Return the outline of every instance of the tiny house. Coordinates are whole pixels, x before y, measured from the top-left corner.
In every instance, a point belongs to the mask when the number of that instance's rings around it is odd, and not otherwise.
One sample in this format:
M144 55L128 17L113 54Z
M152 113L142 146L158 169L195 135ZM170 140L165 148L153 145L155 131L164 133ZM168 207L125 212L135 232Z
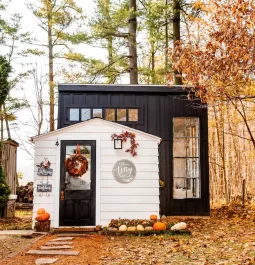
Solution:
M60 84L58 88L59 92L58 117L58 127L56 131L41 135L32 138L35 144L35 167L34 180L36 189L34 195L34 209L47 208L51 215L52 227L69 226L82 226L107 225L112 218L147 219L152 214L174 216L204 216L209 215L209 187L207 107L197 99L193 101L188 100L186 91L180 86L169 87L165 86L139 85L112 85Z

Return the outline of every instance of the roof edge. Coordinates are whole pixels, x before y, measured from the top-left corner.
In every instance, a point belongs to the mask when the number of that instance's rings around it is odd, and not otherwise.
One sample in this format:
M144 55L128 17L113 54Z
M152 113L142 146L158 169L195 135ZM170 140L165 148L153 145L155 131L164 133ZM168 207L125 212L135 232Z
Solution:
M58 129L54 131L31 137L30 140L34 143L41 138L47 137L47 136L56 134L59 132L72 129L73 128L79 127L83 125L88 124L94 121L100 121L114 127L123 128L128 131L130 130L142 135L145 135L152 138L156 139L159 143L163 140L160 137L135 129L129 127L124 125L109 121L96 117L97 118L92 118L92 119L81 122L75 123L77 124L70 125L66 127Z
M178 93L185 94L189 92L190 92L191 88L187 86L177 85L170 86L166 85L131 85L127 84L123 85L109 84L66 84L62 83L64 84L58 84L58 91L61 92L70 92L68 91L76 92L120 92L147 93L161 93L180 94Z

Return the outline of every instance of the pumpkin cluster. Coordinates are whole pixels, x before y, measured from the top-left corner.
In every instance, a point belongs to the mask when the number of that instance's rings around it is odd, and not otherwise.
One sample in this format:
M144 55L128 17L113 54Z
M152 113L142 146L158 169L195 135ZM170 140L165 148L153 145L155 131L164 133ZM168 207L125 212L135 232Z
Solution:
M166 230L166 224L162 222L158 221L157 220L157 215L151 215L150 218L150 220L156 221L153 225L153 230L158 231L162 231Z
M37 210L37 216L35 218L36 221L41 222L49 220L50 216L50 214L46 212L44 208L41 208Z
M64 161L66 170L69 174L71 176L76 177L80 177L84 174L85 174L88 169L88 162L85 156L80 154L76 154L71 156Z

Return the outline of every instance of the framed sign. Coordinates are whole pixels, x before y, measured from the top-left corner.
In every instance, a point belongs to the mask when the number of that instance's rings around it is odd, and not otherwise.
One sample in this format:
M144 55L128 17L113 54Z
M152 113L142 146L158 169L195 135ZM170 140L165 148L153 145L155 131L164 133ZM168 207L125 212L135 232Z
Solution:
M45 184L47 183L43 184L37 184L37 192L52 192L52 185L50 184Z
M134 164L129 160L124 159L122 160L117 161L113 168L112 172L115 179L119 182L125 184L130 182L135 178L136 174L136 168Z

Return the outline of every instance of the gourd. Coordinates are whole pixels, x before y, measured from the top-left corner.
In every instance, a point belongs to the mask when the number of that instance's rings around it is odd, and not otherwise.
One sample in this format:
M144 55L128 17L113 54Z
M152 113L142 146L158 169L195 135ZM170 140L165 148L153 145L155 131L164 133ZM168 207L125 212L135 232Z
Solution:
M37 210L37 214L40 215L44 213L45 213L45 209L44 208L40 208Z
M42 214L41 214L37 216L36 216L35 220L41 222L46 221L50 218L50 214L46 212Z
M161 231L166 230L166 226L165 223L160 222L156 222L153 226L153 230L157 231Z
M150 220L157 220L157 215L151 215L150 218Z
M172 232L173 231L177 230L181 230L186 229L187 226L185 222L182 222L178 223L171 227Z

